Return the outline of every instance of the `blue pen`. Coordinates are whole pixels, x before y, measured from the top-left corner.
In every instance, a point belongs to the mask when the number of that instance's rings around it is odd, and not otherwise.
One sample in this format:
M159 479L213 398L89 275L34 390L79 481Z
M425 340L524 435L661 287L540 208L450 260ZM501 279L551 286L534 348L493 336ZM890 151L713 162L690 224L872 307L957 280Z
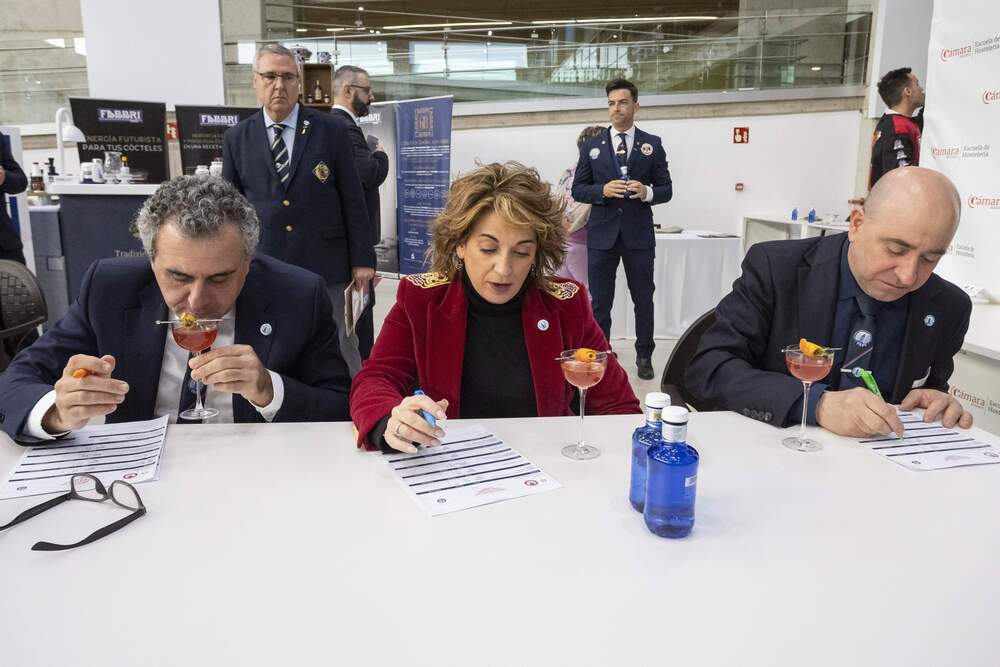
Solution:
M422 409L421 411L422 415L429 425L436 428L436 418L431 413L427 411ZM416 389L413 395L427 395L422 390Z

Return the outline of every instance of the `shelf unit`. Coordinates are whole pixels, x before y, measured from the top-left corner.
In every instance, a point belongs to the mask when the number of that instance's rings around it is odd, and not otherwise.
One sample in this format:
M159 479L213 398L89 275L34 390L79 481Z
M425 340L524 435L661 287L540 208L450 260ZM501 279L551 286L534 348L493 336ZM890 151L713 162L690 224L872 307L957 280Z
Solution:
M332 64L300 63L299 66L302 85L299 102L305 106L329 110L332 106L334 69ZM306 103L306 97L312 95L318 81L324 93L330 95L331 103L323 103L322 99L311 103Z

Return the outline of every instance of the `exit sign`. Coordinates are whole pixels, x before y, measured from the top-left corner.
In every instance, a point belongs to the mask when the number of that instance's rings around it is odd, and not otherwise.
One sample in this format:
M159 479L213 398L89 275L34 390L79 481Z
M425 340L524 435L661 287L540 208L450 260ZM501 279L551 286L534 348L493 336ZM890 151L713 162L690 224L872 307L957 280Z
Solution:
M738 144L745 144L749 142L749 127L736 127L733 131L733 143Z

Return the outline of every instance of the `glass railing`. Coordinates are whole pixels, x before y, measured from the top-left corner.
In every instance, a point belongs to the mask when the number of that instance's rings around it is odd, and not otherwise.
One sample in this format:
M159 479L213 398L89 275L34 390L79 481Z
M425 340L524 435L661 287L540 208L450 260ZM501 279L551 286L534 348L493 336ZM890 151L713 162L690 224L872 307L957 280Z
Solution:
M0 124L27 124L53 122L56 108L68 105L68 97L73 96L86 96L88 92L85 43L79 35L65 35L38 40L0 41Z
M304 47L312 53L310 62L319 62L320 54L328 54L333 65L352 64L369 70L381 101L450 94L457 102L603 96L606 81L620 77L631 79L645 95L676 92L803 88L863 84L868 60L872 13L865 8L857 10L782 10L752 16L704 17L681 22L632 20L628 23L567 21L519 22L485 28L468 27L427 30L338 29L332 35L312 37L291 32L287 23L267 26L277 41L291 47ZM253 103L250 71L257 42L227 43L227 100Z

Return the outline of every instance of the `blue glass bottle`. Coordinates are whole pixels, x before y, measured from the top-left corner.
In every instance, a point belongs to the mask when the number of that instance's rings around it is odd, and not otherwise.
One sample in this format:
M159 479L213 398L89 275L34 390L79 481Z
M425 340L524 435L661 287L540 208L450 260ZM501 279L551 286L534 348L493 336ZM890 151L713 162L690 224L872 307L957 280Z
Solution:
M647 483L644 519L649 530L660 537L680 538L688 535L694 527L694 511L697 482L698 452L686 442L688 412L686 408L674 406L663 409L662 414L662 441L649 450L647 464Z
M629 498L631 505L639 512L643 512L646 492L647 456L649 448L659 443L661 438L661 416L662 410L670 405L670 395L659 392L648 392L645 397L645 403L646 415L645 424L635 429L632 436L632 453Z

